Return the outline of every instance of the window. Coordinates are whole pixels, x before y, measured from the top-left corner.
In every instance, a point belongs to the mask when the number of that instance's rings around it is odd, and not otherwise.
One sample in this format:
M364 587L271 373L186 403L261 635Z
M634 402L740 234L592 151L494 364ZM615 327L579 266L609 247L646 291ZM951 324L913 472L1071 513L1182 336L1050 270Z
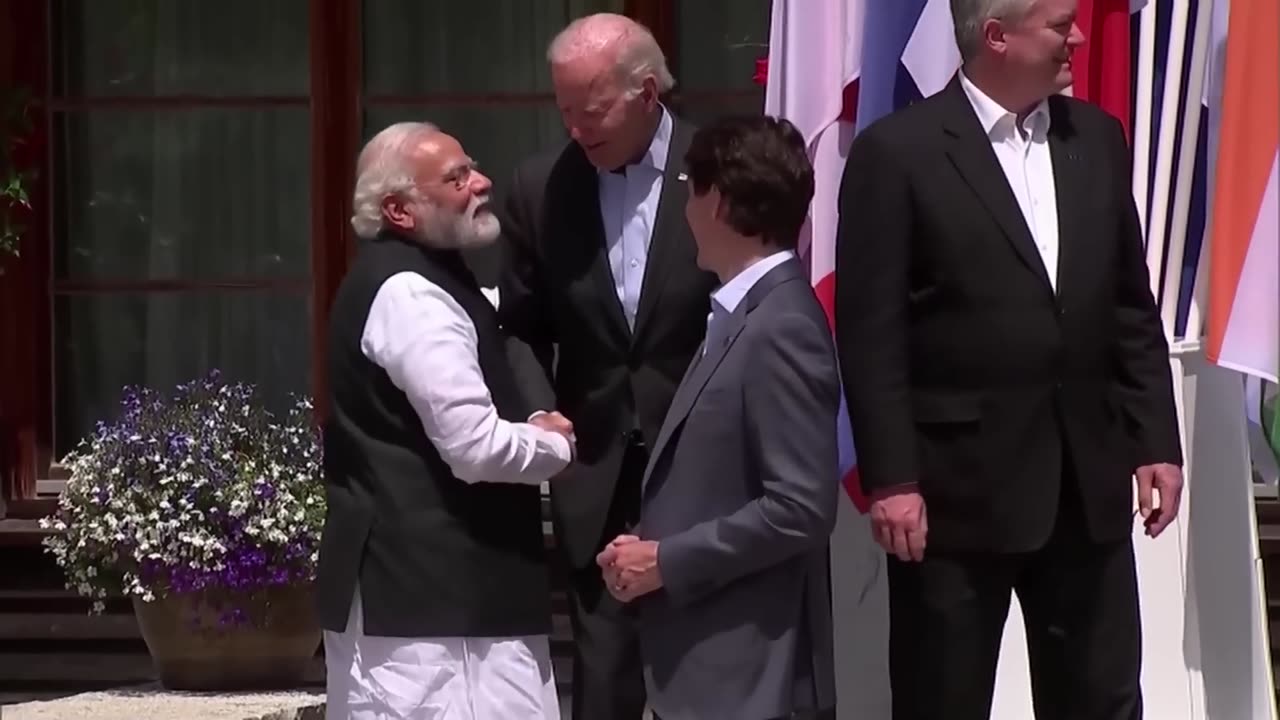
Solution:
M547 44L573 18L596 12L624 12L623 0L574 0L570 2L513 2L509 0L473 0L463 3L430 3L417 0L363 0L364 74L363 141L390 124L406 120L429 121L455 136L494 184L506 183L520 160L565 138L553 96L545 56ZM472 253L472 264L482 285L496 280L497 258L493 247Z
M292 393L312 392L323 405L323 348L328 303L342 277L353 241L348 223L353 162L362 142L387 124L404 119L430 120L456 136L496 183L505 183L521 158L564 140L545 62L545 45L572 18L598 11L625 12L649 25L667 52L679 84L671 102L677 111L698 120L726 111L758 112L764 95L750 80L768 31L768 0L604 0L425 2L409 0L54 0L0 3L0 82L25 87L35 96L35 133L19 156L39 174L32 192L36 211L20 258L0 260L12 272L0 277L0 497L31 498L53 463L115 410L123 385L169 387L218 367L233 379L255 382L279 403ZM476 258L482 279L496 268L492 253Z
M59 458L92 431L95 421L114 415L123 385L168 388L218 368L232 379L254 382L275 399L308 391L309 361L310 178L308 1L304 0L220 0L216 3L157 0L59 0L53 3L51 128L53 209L52 277L53 453Z
M694 2L678 2L674 48L679 108L693 122L703 122L718 115L734 113L762 113L764 104L764 88L754 83L755 62L766 55L769 30L770 0L698 0Z

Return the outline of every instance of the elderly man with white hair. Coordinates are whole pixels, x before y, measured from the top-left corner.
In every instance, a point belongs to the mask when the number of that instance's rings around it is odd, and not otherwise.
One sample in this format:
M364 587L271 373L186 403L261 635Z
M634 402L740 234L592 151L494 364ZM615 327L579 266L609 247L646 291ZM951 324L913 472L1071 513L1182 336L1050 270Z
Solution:
M555 98L570 141L527 160L516 172L501 204L506 255L499 312L505 329L532 346L549 381L530 383L544 405L554 405L577 425L578 461L550 488L558 551L569 568L570 612L574 635L573 715L591 720L640 720L646 703L635 610L607 593L595 555L635 525L639 515L641 483L648 457L679 382L703 338L716 276L696 267L696 248L683 214L688 192L682 180L682 159L695 129L666 110L660 98L675 83L653 34L633 20L616 14L595 14L573 21L551 41L547 54Z
M538 413L524 401L508 361L495 310L463 263L460 250L493 242L501 229L489 206L490 184L455 139L426 123L401 123L381 131L359 156L352 223L360 239L359 251L332 305L328 349L330 412L324 430L327 509L316 585L327 663L327 717L357 720L554 720L560 717L549 649L550 612L540 508L540 484L567 467L573 456L573 427L558 413Z

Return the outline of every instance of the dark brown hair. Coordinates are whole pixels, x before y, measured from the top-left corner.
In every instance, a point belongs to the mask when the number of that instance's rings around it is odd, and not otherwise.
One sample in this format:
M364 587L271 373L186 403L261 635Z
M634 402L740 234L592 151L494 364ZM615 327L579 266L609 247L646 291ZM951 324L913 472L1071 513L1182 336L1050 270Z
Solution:
M703 196L714 186L725 200L729 209L724 221L737 232L747 236L759 236L765 241L782 248L795 249L814 191L814 174L802 135L788 120L765 116L728 116L699 129L693 137L685 156L688 180L695 195Z

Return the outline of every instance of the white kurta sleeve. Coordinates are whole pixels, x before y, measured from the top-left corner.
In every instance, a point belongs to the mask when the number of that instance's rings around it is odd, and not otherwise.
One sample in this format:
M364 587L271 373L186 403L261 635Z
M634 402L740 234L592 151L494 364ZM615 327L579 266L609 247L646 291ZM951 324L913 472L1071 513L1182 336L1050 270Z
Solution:
M479 365L476 329L466 312L447 292L417 273L404 272L392 276L382 284L371 306L363 332L361 345L363 354L386 371L394 384L404 391L420 419L425 433L457 478L465 482L494 482L539 484L562 470L571 460L571 446L563 436L526 423L512 423L499 418Z

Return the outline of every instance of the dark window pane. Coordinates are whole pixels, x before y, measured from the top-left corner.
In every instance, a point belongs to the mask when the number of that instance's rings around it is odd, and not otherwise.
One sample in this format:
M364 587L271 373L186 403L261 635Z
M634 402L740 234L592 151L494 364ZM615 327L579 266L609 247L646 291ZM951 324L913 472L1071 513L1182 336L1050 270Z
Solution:
M224 0L201 2L194 0L57 0L54 5L54 92L60 96L197 95L307 95L309 91L309 5L307 0Z
M278 107L258 109L190 109L161 111L99 110L57 115L55 124L58 239L54 248L55 273L61 278L195 279L258 276L305 276L309 274L309 117L307 108Z
M256 383L273 410L286 409L290 393L308 394L310 385L310 340L309 299L306 295L263 292L214 293L158 293L146 295L74 295L56 297L54 310L55 394L55 446L59 459L92 431L96 422L115 418L123 386L143 385L163 391L219 368L228 380Z
M762 91L755 94L747 93L740 97L720 97L704 99L693 99L682 101L677 110L681 116L700 126L704 125L721 116L746 114L751 115L763 113L764 98Z
M365 116L365 141L390 124L406 120L431 122L458 139L470 156L477 161L482 172L500 186L508 181L516 165L527 156L565 142L566 137L560 115L552 102L530 104L496 105L373 106L367 109Z
M556 0L468 0L464 2L429 2L422 0L364 0L363 9L366 91L370 95L419 95L441 93L520 93L551 92L545 54L548 43L573 18L600 11L621 12L624 0Z
M752 88L756 60L767 55L770 14L770 0L691 0L677 3L678 87L688 91Z
M501 196L517 164L530 155L563 144L567 139L559 113L550 102L524 105L428 106L373 106L365 112L365 140L392 123L409 120L430 122L457 138L469 155L476 160L482 172L495 183L495 195ZM467 251L468 260L481 285L492 286L496 284L499 266L498 245Z

